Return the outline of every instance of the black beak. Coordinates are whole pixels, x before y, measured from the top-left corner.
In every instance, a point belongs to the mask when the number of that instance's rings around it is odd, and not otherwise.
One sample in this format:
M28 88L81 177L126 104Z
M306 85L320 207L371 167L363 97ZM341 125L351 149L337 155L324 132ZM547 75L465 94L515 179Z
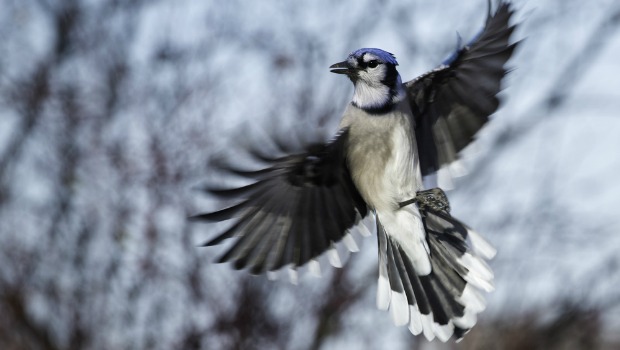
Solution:
M353 69L346 60L332 65L328 68L330 68L330 72L340 74L349 74L353 72Z

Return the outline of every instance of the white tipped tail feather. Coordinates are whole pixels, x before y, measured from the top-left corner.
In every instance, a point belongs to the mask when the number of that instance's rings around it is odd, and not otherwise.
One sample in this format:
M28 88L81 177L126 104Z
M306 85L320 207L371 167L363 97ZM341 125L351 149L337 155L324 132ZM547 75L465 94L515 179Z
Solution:
M429 340L436 338L444 342L453 337L458 340L477 322L476 314L482 311L486 306L483 298L479 291L489 292L493 290L493 273L483 259L491 258L495 251L484 239L449 214L447 200L440 190L419 191L419 194L430 194L446 200L444 207L442 202L438 208L435 202L422 198L413 204L409 204L390 214L377 213L377 227L379 255L379 276L377 298L378 309L389 310L395 325L408 325L409 330L416 335L422 333Z

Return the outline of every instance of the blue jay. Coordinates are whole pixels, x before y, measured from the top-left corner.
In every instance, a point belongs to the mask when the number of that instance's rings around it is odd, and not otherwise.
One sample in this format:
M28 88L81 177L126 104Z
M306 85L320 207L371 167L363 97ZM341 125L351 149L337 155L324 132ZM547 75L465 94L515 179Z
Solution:
M495 249L480 236L451 215L448 201L440 188L424 190L423 178L438 172L457 160L458 155L498 107L497 93L506 70L505 65L517 45L509 40L515 26L509 24L513 11L508 3L502 2L492 15L490 8L484 29L468 45L459 48L437 68L409 82L402 83L394 55L380 49L365 48L352 52L346 60L331 66L331 72L346 75L354 83L354 95L343 114L337 135L329 142L311 144L293 153L283 144L284 157L270 157L254 152L268 167L258 171L246 170L230 165L222 166L231 173L254 180L248 185L237 188L209 188L210 193L220 198L237 200L237 204L217 211L195 216L197 220L218 221L233 219L230 228L203 244L210 247L230 238L237 239L218 261L231 261L236 269L246 268L256 274L277 270L286 266L295 269L313 261L346 238L364 217L375 216L378 237L379 265L377 304L380 309L390 310L395 325L407 325L413 334L446 341L452 337L458 340L475 324L477 314L486 307L480 291L493 291L493 274L485 262L495 254Z

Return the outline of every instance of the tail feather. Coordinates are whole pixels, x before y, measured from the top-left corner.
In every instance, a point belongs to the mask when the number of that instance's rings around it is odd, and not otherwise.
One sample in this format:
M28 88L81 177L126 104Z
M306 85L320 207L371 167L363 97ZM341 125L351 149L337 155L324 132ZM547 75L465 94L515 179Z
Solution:
M396 225L392 220L396 217L402 220L403 216L385 216L389 219L382 222L382 214L377 212L377 231L379 243L379 288L377 296L377 304L380 309L389 309L395 324L400 325L408 324L410 331L415 335L422 333L429 340L436 338L444 342L453 337L459 341L476 322L478 313L487 306L478 290L493 291L493 273L483 259L492 257L494 249L476 233L474 238L471 230L449 214L449 206L430 206L428 202L417 201L417 207L399 209L404 213L412 213L406 218L410 222L421 219L424 232L403 233L390 231L403 227L402 222ZM420 236L425 237L425 248L430 264L430 272L424 274L416 264L424 260L417 256L411 256L412 250L402 245L403 237L409 236L413 239ZM442 191L439 198L448 202ZM420 248L413 251L419 254Z

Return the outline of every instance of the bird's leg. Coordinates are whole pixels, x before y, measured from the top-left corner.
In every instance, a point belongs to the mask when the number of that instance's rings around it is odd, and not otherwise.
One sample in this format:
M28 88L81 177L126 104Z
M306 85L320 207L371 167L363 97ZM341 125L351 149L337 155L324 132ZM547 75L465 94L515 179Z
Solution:
M439 188L434 188L427 190L419 191L416 193L416 197L399 203L399 207L401 208L413 203L416 203L420 209L424 211L431 210L438 212L443 211L449 214L450 208L448 199L443 190Z

